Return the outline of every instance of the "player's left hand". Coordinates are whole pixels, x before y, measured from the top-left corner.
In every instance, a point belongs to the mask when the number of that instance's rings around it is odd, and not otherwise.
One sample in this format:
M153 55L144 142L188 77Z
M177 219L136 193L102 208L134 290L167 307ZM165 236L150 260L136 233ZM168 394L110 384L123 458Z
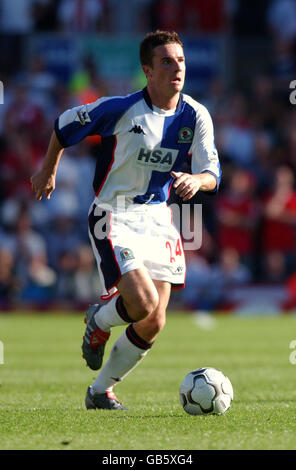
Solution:
M43 194L45 195L47 199L50 199L51 193L54 191L55 187L55 175L53 172L49 172L45 170L41 170L37 172L31 177L31 184L32 188L36 195L36 198L39 202L42 198Z
M187 173L171 171L171 175L175 178L173 185L175 189L175 193L185 201L190 199L199 191L201 184L197 177Z

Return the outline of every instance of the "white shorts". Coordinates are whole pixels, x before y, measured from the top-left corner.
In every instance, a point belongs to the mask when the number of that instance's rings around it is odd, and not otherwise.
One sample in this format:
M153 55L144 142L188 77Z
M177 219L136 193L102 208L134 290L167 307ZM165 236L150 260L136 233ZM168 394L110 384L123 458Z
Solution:
M178 231L172 223L172 213L166 203L156 204L135 204L124 210L107 210L93 203L90 208L89 215L89 234L98 269L101 284L100 295L102 300L107 300L117 293L117 285L122 275L133 270L145 267L148 271L151 279L170 282L173 288L183 288L186 274L185 261L181 237Z

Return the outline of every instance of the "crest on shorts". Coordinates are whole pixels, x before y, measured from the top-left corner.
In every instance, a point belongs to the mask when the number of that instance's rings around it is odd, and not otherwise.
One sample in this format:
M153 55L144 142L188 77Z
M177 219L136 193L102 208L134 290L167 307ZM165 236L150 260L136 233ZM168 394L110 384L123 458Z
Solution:
M120 251L120 254L122 261L130 260L135 258L135 257L131 249L127 248L125 248Z
M191 143L193 138L193 131L191 128L187 127L182 127L178 132L178 143Z

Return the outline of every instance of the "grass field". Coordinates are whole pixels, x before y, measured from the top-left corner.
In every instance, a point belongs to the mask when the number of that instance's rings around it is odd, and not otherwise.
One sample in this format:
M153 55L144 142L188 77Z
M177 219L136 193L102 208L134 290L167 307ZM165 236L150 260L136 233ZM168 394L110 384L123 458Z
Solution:
M116 394L130 410L117 412L103 411L87 411L84 407L84 399L87 386L92 383L96 374L85 366L80 353L80 346L84 329L83 314L0 315L0 339L4 345L4 364L0 365L0 449L70 449L139 450L258 449L296 449L296 366L290 363L290 342L296 338L296 318L292 316L245 318L234 316L215 316L213 325L197 324L192 315L169 314L167 326L142 364L129 375L116 389ZM178 390L183 377L190 371L203 366L211 366L222 370L231 380L234 390L234 401L229 411L223 416L194 417L186 414L179 403ZM113 330L107 352L122 330L118 328Z

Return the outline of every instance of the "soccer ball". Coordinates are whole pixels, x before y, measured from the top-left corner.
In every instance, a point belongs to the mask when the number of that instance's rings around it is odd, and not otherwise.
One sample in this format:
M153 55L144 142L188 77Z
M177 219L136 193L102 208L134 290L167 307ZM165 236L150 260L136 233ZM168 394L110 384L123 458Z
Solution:
M181 403L184 409L188 414L195 415L217 414L220 415L225 413L229 408L233 399L233 389L230 380L220 371L210 367L204 367L190 372L184 379L180 387L179 394Z

